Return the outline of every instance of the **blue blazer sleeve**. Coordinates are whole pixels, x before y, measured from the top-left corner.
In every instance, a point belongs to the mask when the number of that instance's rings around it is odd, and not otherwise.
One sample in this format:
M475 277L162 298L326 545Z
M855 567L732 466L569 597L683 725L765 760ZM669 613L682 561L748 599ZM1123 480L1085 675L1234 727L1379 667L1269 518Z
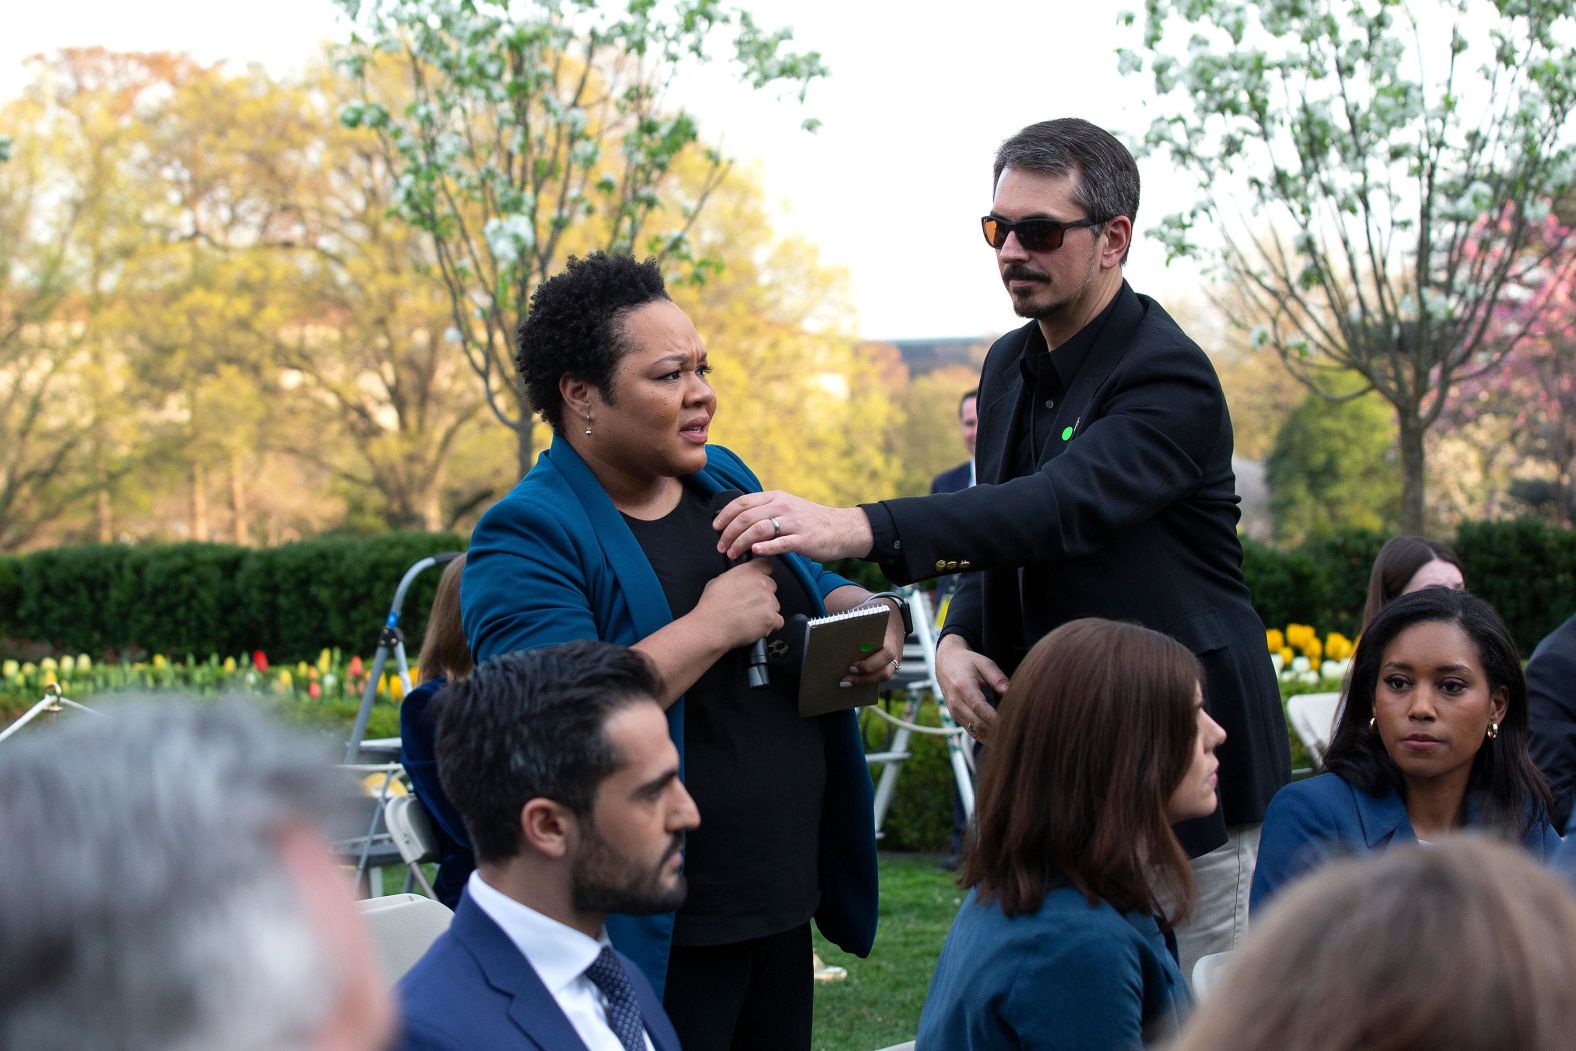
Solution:
M1356 820L1355 812L1343 820L1332 803L1338 796L1333 789L1345 787L1334 774L1325 774L1305 781L1292 783L1280 790L1270 802L1262 827L1258 856L1250 891L1250 909L1257 910L1285 885L1312 869L1337 852L1342 829Z
M585 639L609 637L599 630L581 567L586 539L572 536L563 519L544 501L510 496L484 514L473 532L462 579L462 625L476 663L505 653Z

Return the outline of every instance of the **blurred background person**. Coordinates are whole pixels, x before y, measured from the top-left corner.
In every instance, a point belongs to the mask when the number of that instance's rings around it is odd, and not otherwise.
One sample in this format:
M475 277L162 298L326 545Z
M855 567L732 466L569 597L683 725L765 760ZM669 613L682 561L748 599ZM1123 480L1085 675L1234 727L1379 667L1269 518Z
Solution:
M1171 1051L1552 1051L1571 1047L1576 1019L1576 900L1557 878L1519 850L1475 836L1462 836L1429 850L1400 851L1334 863L1288 890L1262 918L1257 916L1247 939L1235 953Z
M1529 754L1526 688L1518 652L1506 626L1489 603L1465 591L1430 586L1391 601L1361 635L1351 669L1349 693L1324 761L1324 773L1281 789L1268 809L1250 895L1257 910L1286 884L1331 857L1420 841L1431 842L1459 828L1480 829L1521 843L1539 859L1549 860L1561 840L1548 821L1549 793Z
M417 797L430 817L439 857L433 889L439 900L454 910L466 880L475 867L475 859L460 816L444 793L438 773L435 746L437 715L432 703L445 685L463 678L473 666L460 619L460 586L465 561L463 555L444 566L428 618L418 662L420 682L402 701L400 709L401 761Z
M6 743L0 763L0 1048L35 1051L113 1048L123 1051L372 1051L389 1045L394 1019L391 999L379 972L346 875L331 851L324 825L340 812L354 781L338 778L317 747L279 732L241 701L120 701L100 715L86 714Z
M1448 545L1425 537L1405 535L1392 538L1385 543L1376 557L1371 571L1362 623L1364 632L1384 606L1398 597L1431 586L1438 586L1460 590L1465 587L1463 571L1458 557Z
M844 611L872 601L869 592L796 555L731 564L718 550L713 506L722 491L759 491L757 479L735 454L707 442L717 406L706 348L685 313L668 298L656 261L594 253L538 286L521 330L516 364L530 399L555 433L551 446L517 488L486 512L473 533L461 590L462 619L474 659L585 638L629 645L651 659L660 676L670 733L683 758L684 781L705 819L685 847L688 896L676 915L610 917L612 943L635 960L658 991L687 1051L735 1047L807 1049L810 1041L813 989L810 920L836 945L861 957L869 952L875 933L877 881L871 782L853 711L802 719L794 675L774 667L763 689L747 685L749 644L768 636L774 644L787 617ZM850 682L885 681L896 669L906 629L894 599L883 645L848 670Z
M1083 618L1056 629L1029 650L1002 702L990 746L993 760L981 771L974 835L967 847L958 884L970 890L948 934L923 1008L917 1043L919 1051L978 1051L1032 1047L1117 1049L1173 1034L1190 1002L1170 930L1190 905L1193 888L1188 860L1170 825L1215 811L1218 762L1213 753L1226 735L1204 710L1199 662L1181 643L1138 625ZM1181 904L1166 916L1162 900Z

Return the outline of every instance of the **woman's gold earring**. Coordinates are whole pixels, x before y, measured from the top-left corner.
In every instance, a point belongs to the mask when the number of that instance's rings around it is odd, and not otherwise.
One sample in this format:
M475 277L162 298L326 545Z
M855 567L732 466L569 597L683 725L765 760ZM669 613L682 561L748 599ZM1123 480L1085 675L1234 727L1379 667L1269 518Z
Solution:
M1499 729L1497 721L1491 721L1487 731L1487 738L1492 740L1498 737Z
M1371 717L1368 726L1368 730L1373 733L1376 729L1376 717Z
M585 436L592 436L591 422L592 422L590 414L588 413L585 418L585 427L584 432Z

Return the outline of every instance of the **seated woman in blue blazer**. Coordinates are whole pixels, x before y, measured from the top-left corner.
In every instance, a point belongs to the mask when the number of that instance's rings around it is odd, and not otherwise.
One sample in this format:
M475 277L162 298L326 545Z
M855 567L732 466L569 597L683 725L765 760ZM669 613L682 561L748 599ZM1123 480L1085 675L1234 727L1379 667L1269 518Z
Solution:
M1047 635L1026 655L1002 701L979 783L975 829L966 849L958 884L970 889L944 945L921 1015L917 1043L919 1051L978 1051L1025 1048L1130 1048L1174 1034L1190 1003L1169 931L1192 898L1191 870L1170 824L1214 812L1217 762L1212 753L1226 735L1204 710L1199 662L1186 648L1164 635L1136 625L1090 618L1070 622ZM1161 899L1182 903L1178 914L1164 915Z
M461 592L462 623L475 660L585 638L628 645L651 660L662 680L670 734L682 758L682 777L701 814L701 825L687 835L684 862L688 895L677 915L609 917L611 941L638 964L659 994L686 1051L743 1047L808 1051L812 1018L811 918L829 940L860 956L870 952L878 914L872 786L853 711L801 718L795 676L778 667L758 689L749 684L749 649L797 614L815 617L865 604L875 596L808 560L790 555L732 565L719 550L714 507L727 491L760 491L759 482L738 457L708 440L719 406L706 347L685 312L668 297L657 262L595 252L538 286L519 332L516 365L527 396L553 430L552 444L518 486L485 513L473 532ZM893 604L883 645L850 665L850 682L889 679L899 659L906 626Z
M1561 840L1548 821L1550 794L1529 755L1526 687L1518 651L1502 619L1487 602L1465 591L1431 587L1402 596L1384 607L1362 635L1353 660L1346 703L1318 776L1286 786L1274 797L1266 814L1251 892L1251 907L1259 908L1284 885L1332 856L1362 853L1400 843L1427 842L1460 828L1471 828L1520 842L1540 860L1550 859Z

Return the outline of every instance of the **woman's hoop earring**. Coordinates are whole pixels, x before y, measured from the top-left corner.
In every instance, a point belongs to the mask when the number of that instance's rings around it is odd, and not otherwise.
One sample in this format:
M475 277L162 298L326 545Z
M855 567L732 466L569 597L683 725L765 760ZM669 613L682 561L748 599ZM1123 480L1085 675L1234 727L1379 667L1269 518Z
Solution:
M1488 728L1486 736L1491 740L1497 738L1499 733L1499 729L1497 721L1491 721Z

